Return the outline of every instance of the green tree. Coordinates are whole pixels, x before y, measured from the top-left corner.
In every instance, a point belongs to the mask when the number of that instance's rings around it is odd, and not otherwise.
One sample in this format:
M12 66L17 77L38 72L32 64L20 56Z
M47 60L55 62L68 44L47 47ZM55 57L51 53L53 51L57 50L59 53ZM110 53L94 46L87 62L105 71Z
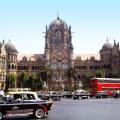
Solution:
M39 90L42 89L43 85L43 82L41 78L40 73L36 73L36 78L34 80L34 84L35 90Z
M43 67L41 71L40 75L42 79L42 80L47 82L51 80L53 75L53 74L52 70L48 67Z
M68 68L67 72L66 70L66 75L68 78L69 82L71 85L70 84L71 88L70 88L73 92L75 88L75 83L76 77L77 73L76 75L76 70L73 68Z
M43 81L41 79L40 73L32 73L29 77L28 85L30 89L31 88L33 90L41 90L43 86Z
M53 74L52 70L48 67L43 67L40 73L41 78L41 82L44 82L41 84L47 85L45 86L44 86L47 91L47 87L48 88L50 82L51 82ZM44 84L45 83L47 84Z
M9 74L6 76L6 88L5 88L7 92L8 90L8 88L15 88L16 86L16 79L17 81L16 77L17 79L16 74L11 74L13 73Z
M32 89L34 89L34 81L36 78L35 74L33 72L30 76L29 74L28 85L28 87Z
M29 74L26 72L24 72L20 74L18 78L19 82L18 83L21 88L29 87L28 86Z
M95 73L95 77L99 77L100 78L104 76L104 74L103 70L97 70Z
M68 68L67 72L66 70L66 74L68 78L69 79L70 79L74 78L75 80L76 76L76 72L74 68Z
M82 86L83 84L83 89L89 89L90 80L93 76L94 78L94 73L88 72L87 73L83 75Z

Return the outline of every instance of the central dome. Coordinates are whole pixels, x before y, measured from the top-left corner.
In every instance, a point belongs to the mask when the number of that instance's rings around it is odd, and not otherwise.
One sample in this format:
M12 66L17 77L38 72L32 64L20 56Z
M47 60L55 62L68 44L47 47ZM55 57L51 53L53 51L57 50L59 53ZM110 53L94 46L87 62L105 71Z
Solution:
M112 49L113 47L113 45L112 44L107 42L108 43L105 43L102 47L102 49L108 50L106 49Z
M67 24L62 20L58 17L50 24L49 29L49 30L53 31L54 30L68 30Z

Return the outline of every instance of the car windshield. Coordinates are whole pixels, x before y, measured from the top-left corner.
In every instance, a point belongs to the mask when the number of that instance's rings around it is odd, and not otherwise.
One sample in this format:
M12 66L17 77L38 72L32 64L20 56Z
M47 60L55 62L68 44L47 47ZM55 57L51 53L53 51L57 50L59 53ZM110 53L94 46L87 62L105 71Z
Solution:
M33 94L24 94L23 97L24 100L35 100L35 98Z
M0 102L3 102L4 100L3 96L1 94L0 96Z

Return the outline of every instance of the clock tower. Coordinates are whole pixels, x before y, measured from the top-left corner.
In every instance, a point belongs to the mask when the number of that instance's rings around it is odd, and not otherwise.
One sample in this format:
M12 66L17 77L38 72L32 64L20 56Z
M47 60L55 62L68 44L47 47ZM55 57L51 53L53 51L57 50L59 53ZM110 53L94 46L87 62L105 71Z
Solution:
M49 27L46 26L45 41L45 66L48 67L49 67L50 71L51 69L53 73L52 78L53 79L49 81L49 85L50 90L59 90L70 89L70 85L68 81L69 81L68 78L67 72L69 68L73 68L74 67L73 58L73 46L71 40L72 39L71 32L71 26L68 27L66 23L58 17L49 25Z

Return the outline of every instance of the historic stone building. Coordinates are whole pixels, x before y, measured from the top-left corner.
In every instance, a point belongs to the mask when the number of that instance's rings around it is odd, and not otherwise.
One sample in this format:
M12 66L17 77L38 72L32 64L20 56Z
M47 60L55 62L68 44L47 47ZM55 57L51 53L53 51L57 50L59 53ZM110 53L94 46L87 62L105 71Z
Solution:
M85 55L90 58L84 59L84 58L82 54L81 55L76 57L74 60L74 70L75 68L77 79L76 77L75 84L76 88L77 88L81 87L79 86L79 82L84 80L85 79L85 75L88 74L93 74L94 75L96 71L100 69L101 67L101 63L99 59L99 57L100 56L96 55L95 54L96 58L92 56L88 55Z
M107 40L107 43L105 43L100 51L100 57L101 65L105 73L105 77L112 77L110 76L115 77L120 77L120 50L119 43L115 43L117 42L114 40L114 44L112 46L112 44L108 42L108 38Z
M7 59L7 74L15 74L16 76L17 72L17 58L18 52L14 44L11 43L9 39L9 42L5 44L6 53Z
M14 74L18 76L23 72L27 72L30 76L31 73L39 73L42 69L44 67L49 69L52 71L52 75L51 80L46 83L45 83L48 88L48 90L63 90L67 89L69 90L73 90L73 88L77 88L81 87L81 80L83 80L86 73L94 73L98 70L102 70L104 73L103 77L120 77L120 51L119 44L114 41L113 45L107 41L101 48L99 53L95 55L95 54L84 54L77 55L73 54L73 49L71 31L71 26L67 26L67 24L62 20L58 17L52 22L51 22L49 26L46 26L45 37L45 44L44 53L42 54L24 54L18 53L14 45L9 41L8 43L4 44L4 42L0 44L1 51L0 54L0 83L5 82L5 77L10 74ZM67 73L70 68L71 70L71 68L75 70L75 79L68 77Z
M47 67L52 70L53 74L52 78L50 82L46 83L50 91L51 90L62 90L66 89L66 88L70 90L74 87L74 88L78 88L81 87L81 80L84 80L84 77L86 73L91 73L95 75L95 71L102 70L104 73L103 77L111 77L118 76L120 72L120 53L119 44L114 41L114 45L113 45L107 41L101 48L99 53L97 54L85 54L73 55L73 49L71 31L71 26L68 27L66 23L58 17L47 27L46 25L45 40L45 50L44 54L40 54L22 55L18 54L18 67L17 71L19 74L24 71L33 72L40 72L40 71L43 66ZM71 80L70 81L66 73L67 72L69 68L73 68L75 70L76 74L76 78Z
M41 70L45 65L45 63L44 54L20 54L18 55L17 64L17 75L19 75L23 72L27 72L30 76L31 73L39 73Z
M6 81L6 77L7 63L7 59L5 46L4 41L3 39L3 43L0 43L0 88L5 88Z
M82 80L84 75L87 73L91 73L95 76L96 71L101 70L103 71L103 77L120 77L120 52L119 43L116 44L115 39L114 41L114 45L112 45L112 44L108 42L108 38L107 37L107 42L104 44L103 45L101 49L100 48L99 56L94 57L94 55L89 56L89 58L83 60L81 59L81 55L80 55L74 59L74 68L76 69L78 77L77 78L78 80Z
M65 87L69 87L68 90L71 87L68 82L68 77L66 73L69 68L72 67L72 68L74 67L73 54L72 35L71 37L71 26L68 27L66 23L58 17L57 16L57 20L56 18L50 25L48 29L46 25L45 46L45 62L46 60L45 66L49 67L53 72L52 82L49 83L50 88L58 90L56 89L60 88L58 89L64 89Z
M22 73L24 71L28 72L29 74L33 72L37 72L39 73L44 66L52 71L52 76L51 80L46 83L45 83L49 90L58 90L71 89L72 85L70 81L68 78L67 72L69 68L74 68L73 51L72 39L71 32L71 26L68 27L66 23L58 17L47 27L46 25L45 40L45 49L44 54L37 54L25 55L19 54L18 56L18 60L17 64L18 68L17 70L18 74Z
M4 88L5 90L6 84L6 80L8 75L13 74L15 74L17 77L17 55L18 53L14 45L9 41L9 42L5 44L3 39L3 43L0 43L0 88Z

